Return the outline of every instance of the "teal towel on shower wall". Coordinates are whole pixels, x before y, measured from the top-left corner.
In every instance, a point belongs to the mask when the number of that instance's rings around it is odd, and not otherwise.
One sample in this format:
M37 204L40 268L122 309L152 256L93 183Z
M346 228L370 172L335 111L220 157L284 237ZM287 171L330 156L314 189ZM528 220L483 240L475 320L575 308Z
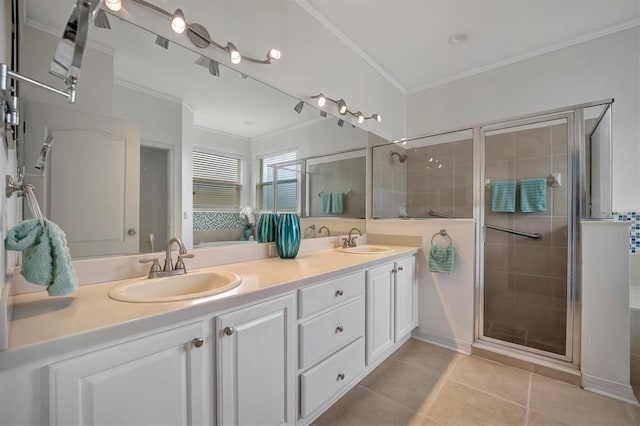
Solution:
M321 202L321 212L327 214L331 213L332 198L332 194L330 193L323 192L320 194Z
M497 181L492 183L492 212L514 212L516 203L516 181Z
M535 178L531 179L524 179L520 180L520 210L525 213L536 212L543 212L547 210L546 201L546 197L547 179L543 178Z
M344 193L342 192L335 192L331 193L331 213L338 214L343 213L344 205Z
M31 219L19 223L9 230L5 242L5 249L23 252L23 260L21 268L21 274L28 282L46 287L49 296L60 296L68 294L76 290L78 286L78 280L71 262L71 257L67 246L65 234L56 224L45 219L43 227L37 219Z

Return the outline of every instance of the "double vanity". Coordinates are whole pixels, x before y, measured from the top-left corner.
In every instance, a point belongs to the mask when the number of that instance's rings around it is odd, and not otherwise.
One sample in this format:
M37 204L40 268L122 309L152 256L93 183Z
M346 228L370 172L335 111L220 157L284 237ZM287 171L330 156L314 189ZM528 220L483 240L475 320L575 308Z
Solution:
M1 418L8 424L258 424L262 425L309 424L409 338L417 322L417 286L415 257L418 247L363 245L302 253L294 260L268 258L195 270L184 275L151 279L139 278L82 286L72 297L48 298L42 293L23 294L15 297L9 351L1 354L0 386L2 398Z

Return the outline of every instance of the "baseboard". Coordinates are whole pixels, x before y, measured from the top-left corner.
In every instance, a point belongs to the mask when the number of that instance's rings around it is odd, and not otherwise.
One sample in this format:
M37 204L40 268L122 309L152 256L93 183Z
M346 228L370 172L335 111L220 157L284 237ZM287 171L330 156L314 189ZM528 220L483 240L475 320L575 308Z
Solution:
M635 405L640 405L635 397L631 386L589 375L582 373L582 387L586 390L599 394Z
M471 346L472 342L468 342L449 336L438 334L420 327L417 327L412 333L413 338L448 349L468 355L471 355Z

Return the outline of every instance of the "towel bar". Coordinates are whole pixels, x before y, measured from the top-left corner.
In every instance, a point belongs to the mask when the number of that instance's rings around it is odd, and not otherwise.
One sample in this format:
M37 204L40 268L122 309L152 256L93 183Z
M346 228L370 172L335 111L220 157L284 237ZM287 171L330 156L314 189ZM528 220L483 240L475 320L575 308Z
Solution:
M347 190L343 192L344 195L348 195L353 191L350 189ZM318 194L319 197L322 196L323 193L325 193L325 191L322 191L318 192Z
M548 184L552 187L558 187L562 186L562 178L560 173L553 173L546 177ZM490 189L491 187L491 179L485 179L484 185L485 189Z

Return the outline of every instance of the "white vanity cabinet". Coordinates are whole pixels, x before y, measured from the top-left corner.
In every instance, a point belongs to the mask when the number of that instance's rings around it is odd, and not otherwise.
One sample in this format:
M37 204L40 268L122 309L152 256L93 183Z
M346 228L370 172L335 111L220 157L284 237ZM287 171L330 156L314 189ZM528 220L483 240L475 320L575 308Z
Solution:
M304 420L317 414L341 392L355 383L365 369L365 272L361 271L302 289L298 291L300 320L298 325L299 345L299 396L300 418Z
M415 278L415 258L411 256L394 262L389 262L368 270L366 279L367 303L366 309L367 327L367 365L371 365L385 356L394 348L395 344L405 338L417 324L417 282Z
M218 425L270 425L295 424L295 374L296 370L295 343L295 294L288 295L230 312L216 318L217 358L217 407Z
M183 425L194 425L206 423L206 404L210 404L206 387L207 376L204 364L207 353L211 355L207 348L205 322L201 321L169 330L147 335L136 340L119 344L54 363L49 366L49 422L53 425L156 425L164 424Z

